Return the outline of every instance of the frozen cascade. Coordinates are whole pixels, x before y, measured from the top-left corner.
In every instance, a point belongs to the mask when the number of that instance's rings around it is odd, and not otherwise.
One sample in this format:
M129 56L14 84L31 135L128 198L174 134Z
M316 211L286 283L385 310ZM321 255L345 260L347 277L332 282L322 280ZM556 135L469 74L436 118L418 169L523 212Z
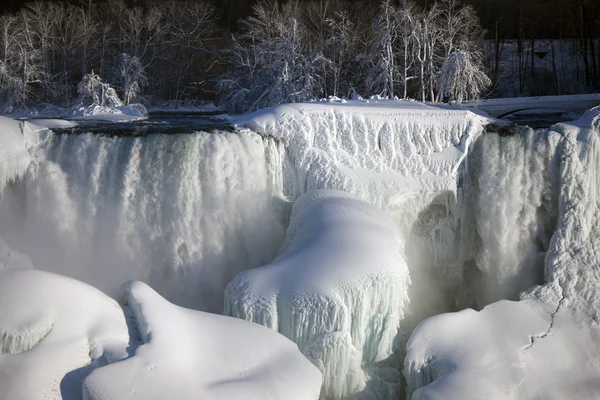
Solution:
M105 137L91 134L73 135L51 135L36 153L37 162L29 168L25 183L5 191L0 212L0 234L12 247L29 255L35 265L91 283L112 294L124 280L144 279L176 303L221 312L223 288L237 273L246 268L264 264L273 259L284 237L286 217L281 198L280 146L274 141L249 132L212 134L200 132L188 135L151 135L143 137Z
M0 117L0 197L6 185L24 176L31 161L31 156L27 149L26 142L23 130L24 128L23 123L4 117Z
M560 139L558 134L549 130L535 130L521 127L517 132L503 136L494 132L489 132L481 136L473 145L466 160L461 181L457 214L461 230L459 264L462 268L462 306L480 308L495 301L508 298L517 299L520 292L544 281L544 259L554 232L558 215L557 185L559 177L558 159L556 149Z
M323 375L322 399L339 399L364 389L366 398L396 399L399 394L399 376L392 365L386 368L386 359L393 355L402 332L403 309L408 300L407 289L410 282L407 265L401 254L398 231L382 211L344 192L325 190L306 193L295 202L282 255L268 265L242 272L228 285L225 295L225 314L261 324L275 330L295 342L306 357L319 367Z
M538 202L540 222L556 227L553 233L545 228L520 226L521 239L533 233L544 239L553 234L548 242L540 241L545 249L544 284L530 288L522 293L520 302L496 302L477 313L470 310L436 316L425 321L414 332L409 341L404 373L409 384L407 398L417 399L526 398L569 398L586 399L598 397L597 377L600 373L600 353L597 344L600 339L600 292L599 238L600 234L600 174L600 107L596 107L578 121L559 124L537 135L548 143L540 154L552 155L542 192L553 192L550 196L543 196L543 206ZM541 197L531 189L521 191L521 205L528 199ZM521 257L527 256L530 241L524 240L525 246ZM506 272L502 263L498 262L500 272ZM515 196L520 192L508 192L506 197ZM540 170L532 167L532 171L540 176ZM527 222L527 214L518 217ZM515 201L503 198L503 202ZM500 204L499 209L508 209Z

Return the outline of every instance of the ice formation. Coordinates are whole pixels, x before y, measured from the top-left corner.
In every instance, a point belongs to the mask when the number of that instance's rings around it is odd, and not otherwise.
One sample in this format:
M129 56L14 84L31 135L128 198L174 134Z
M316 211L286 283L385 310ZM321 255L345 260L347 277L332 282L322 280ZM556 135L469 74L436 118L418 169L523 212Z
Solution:
M321 376L318 370L305 359L292 342L264 327L237 319L178 307L168 302L149 287L141 282L131 282L126 285L124 296L126 304L132 309L143 343L131 358L93 371L83 382L84 399L88 400L153 399L193 399L234 400L238 399L307 400L318 400L321 381Z
M556 172L538 178L551 179L546 184L538 185L537 194L529 185L520 195L522 199L543 198L544 187L554 187L556 200L557 215L554 222L556 229L545 252L544 284L532 288L520 296L524 299L517 303L498 302L478 313L468 310L459 313L436 316L425 321L414 331L408 345L404 371L409 385L408 395L413 399L528 398L566 398L581 399L598 398L600 391L597 382L600 375L600 352L596 344L600 337L598 325L600 309L600 282L597 239L598 219L600 152L598 134L600 130L600 108L594 108L578 121L554 125L545 135L555 154ZM522 218L533 212L522 207L512 207L522 213L516 222L526 238L538 229L528 226L530 218ZM545 222L539 213L542 204L538 203L538 224ZM512 201L509 195L501 201Z
M317 189L334 189L350 192L384 209L390 208L403 199L402 195L412 191L441 190L456 190L456 171L465 155L469 143L482 132L482 126L491 121L488 117L477 115L470 111L439 105L434 106L408 101L382 100L365 100L328 103L314 103L285 105L261 111L233 120L238 124L283 142L285 149L283 157L284 193L292 200L307 192Z
M31 161L31 156L27 149L24 136L22 130L22 123L5 117L0 117L0 196L5 186L10 182L24 176Z
M363 389L375 365L391 356L397 343L404 307L407 302L408 270L402 255L397 231L386 215L375 207L344 192L321 190L302 195L295 203L282 254L272 264L242 272L228 285L225 295L225 314L264 325L282 334L295 342L306 357L319 367L323 374L322 399L339 399ZM383 398L396 398L399 392L395 381L385 388Z
M72 279L40 271L16 269L0 269L0 386L3 398L33 400L55 398L75 399L80 397L83 377L93 368L126 357L129 343L129 334L123 310L116 302L96 289Z

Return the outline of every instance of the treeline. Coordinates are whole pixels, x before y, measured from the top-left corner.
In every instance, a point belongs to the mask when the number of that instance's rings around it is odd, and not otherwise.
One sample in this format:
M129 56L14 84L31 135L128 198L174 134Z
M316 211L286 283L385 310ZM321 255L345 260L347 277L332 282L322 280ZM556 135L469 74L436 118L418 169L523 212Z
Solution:
M0 14L0 106L6 110L45 103L68 106L79 100L78 85L92 75L112 87L125 104L140 102L150 104L165 100L203 100L218 101L230 110L240 112L282 102L311 100L329 96L352 97L376 95L434 101L447 100L458 101L491 92L500 95L548 94L592 89L600 84L600 45L598 41L600 21L594 11L599 6L588 0L547 0L561 6L564 13L579 13L554 27L559 43L569 40L569 48L554 65L553 77L547 78L547 68L535 58L545 51L532 39L540 26L549 25L533 6L542 0L481 0L470 5L460 0L389 0L375 1L353 0L243 0L205 1L189 0L78 0L59 2L37 0L15 5L17 12ZM569 57L575 59L567 73L557 70ZM517 74L518 83L506 79ZM514 44L504 45L515 34ZM580 86L569 85L570 81L582 82ZM482 26L482 15L487 31Z
M0 15L0 103L5 109L32 104L47 103L64 106L69 105L77 98L77 86L88 73L94 73L115 87L126 104L140 102L152 103L160 99L202 98L208 95L202 91L207 88L207 81L216 76L213 68L220 54L217 44L222 42L222 34L217 27L218 12L210 3L198 1L163 1L148 8L128 7L123 0L107 1L100 6L91 1L74 4L43 1L31 2L16 13Z
M483 31L472 7L461 5L459 0L440 0L423 9L410 1L403 1L398 7L394 1L385 0L375 9L357 7L350 10L343 7L343 2L326 2L318 1L302 4L292 1L282 4L268 0L258 2L254 7L255 15L241 22L240 31L228 52L230 67L228 74L219 82L222 104L235 111L255 110L272 104L303 101L327 96L350 97L373 95L435 101L446 99L459 101L469 97L475 97L491 83L483 69L482 58Z

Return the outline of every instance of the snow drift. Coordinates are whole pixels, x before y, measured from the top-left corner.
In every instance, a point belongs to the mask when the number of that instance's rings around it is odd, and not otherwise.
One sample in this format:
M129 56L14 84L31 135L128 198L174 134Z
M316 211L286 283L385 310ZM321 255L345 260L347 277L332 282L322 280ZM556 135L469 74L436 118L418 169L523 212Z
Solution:
M327 399L339 399L363 389L370 374L378 372L373 367L392 355L396 345L403 316L403 307L408 302L407 289L409 282L407 265L401 254L397 230L378 209L344 192L323 190L306 193L295 202L282 254L272 264L242 272L228 285L225 295L225 314L262 324L282 334L295 342L306 357L319 367L324 376L321 397ZM397 380L386 387L379 387L381 398L398 398Z
M53 398L80 399L82 380L90 370L106 363L127 357L127 349L130 338L123 310L117 303L96 289L72 279L40 271L16 269L0 269L0 386L3 398L16 399L39 400Z
M236 319L182 308L169 303L142 282L130 282L125 287L124 293L125 303L132 309L143 343L131 358L96 370L85 379L83 386L85 400L156 399L213 399L234 400L239 399L316 400L319 395L321 380L320 372L304 358L293 343L281 336L261 326Z

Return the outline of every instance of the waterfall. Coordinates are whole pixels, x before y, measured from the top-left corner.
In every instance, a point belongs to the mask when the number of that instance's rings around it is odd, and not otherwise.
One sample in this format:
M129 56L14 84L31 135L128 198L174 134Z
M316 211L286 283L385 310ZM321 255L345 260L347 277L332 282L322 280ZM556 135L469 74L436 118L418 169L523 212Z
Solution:
M282 199L280 149L275 141L249 132L231 133L200 133L168 135L150 135L142 137L110 137L90 134L72 135L51 135L41 147L22 184L10 186L5 192L0 213L0 234L12 247L29 255L35 267L71 276L90 283L112 295L124 280L139 279L146 281L172 301L191 307L220 312L225 285L240 271L270 262L274 257L284 237L287 219L285 203Z
M517 299L521 292L544 281L544 259L557 224L558 212L558 197L559 162L556 149L560 139L556 133L549 130L535 130L521 127L518 132L508 135L491 132L482 135L473 145L465 164L458 194L458 224L460 228L459 263L462 267L462 306L482 307L500 299Z

